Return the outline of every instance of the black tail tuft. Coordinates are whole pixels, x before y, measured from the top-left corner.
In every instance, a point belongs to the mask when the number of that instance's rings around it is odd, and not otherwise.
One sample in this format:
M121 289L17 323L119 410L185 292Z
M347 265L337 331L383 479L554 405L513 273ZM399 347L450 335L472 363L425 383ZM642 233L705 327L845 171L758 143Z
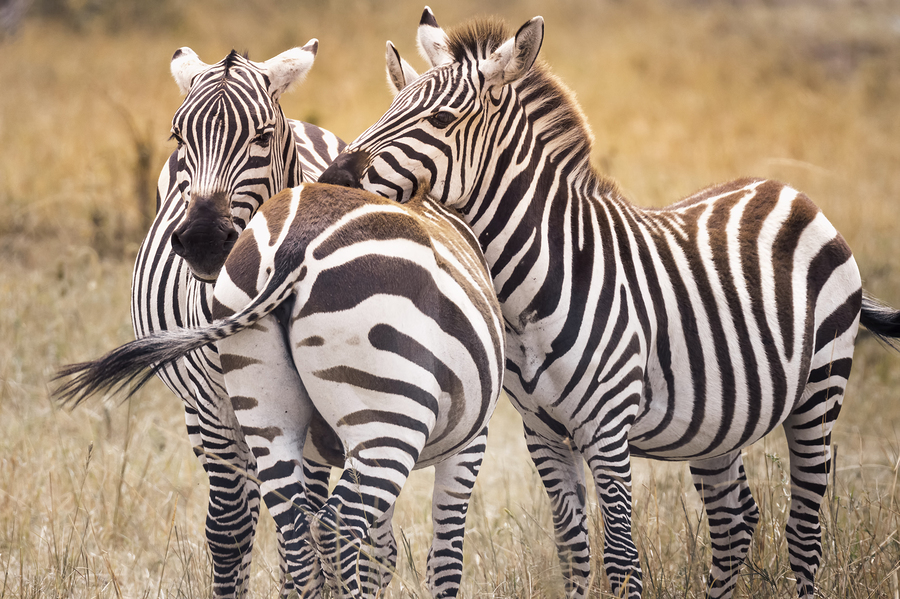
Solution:
M860 319L860 324L877 337L896 350L900 351L900 310L896 310L870 295L864 291L863 295Z
M133 394L165 366L182 357L187 353L215 340L214 336L201 329L178 329L167 331L161 331L126 344L110 352L98 360L68 365L61 368L54 377L53 382L68 379L51 393L60 403L77 405L89 396L99 392L116 393L128 388L128 396Z

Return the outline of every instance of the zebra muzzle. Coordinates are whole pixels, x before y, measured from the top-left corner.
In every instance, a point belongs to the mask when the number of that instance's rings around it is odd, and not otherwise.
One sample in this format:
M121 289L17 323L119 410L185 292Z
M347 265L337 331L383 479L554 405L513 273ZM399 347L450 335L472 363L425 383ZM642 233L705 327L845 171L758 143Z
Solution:
M234 228L227 201L223 202L219 193L210 198L193 198L184 219L172 234L171 239L172 251L185 260L196 278L205 282L211 282L216 279L228 255L239 237L238 231Z
M361 179L368 157L368 153L360 151L342 152L323 173L319 178L318 182L352 188L361 188Z

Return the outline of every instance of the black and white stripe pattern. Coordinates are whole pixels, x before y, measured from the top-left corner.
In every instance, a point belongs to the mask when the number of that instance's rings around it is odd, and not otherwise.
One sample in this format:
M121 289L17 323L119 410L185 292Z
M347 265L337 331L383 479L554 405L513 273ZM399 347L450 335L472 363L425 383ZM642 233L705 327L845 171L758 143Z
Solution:
M169 329L132 341L95 362L70 366L59 375L72 378L57 391L63 399L75 400L137 380L138 386L183 356L215 342L234 416L256 462L262 493L278 526L293 587L303 597L319 596L322 584L320 565L336 596L374 596L391 578L397 551L381 538L398 495L413 468L436 466L434 516L443 528L429 555L428 582L434 596L456 596L462 569L462 540L468 501L484 453L487 425L500 393L504 359L503 322L478 242L457 215L420 195L403 205L364 192L308 183L268 199L243 233L228 258L212 295L212 324L190 329ZM313 509L304 492L303 446L319 460L346 468L326 504Z
M830 434L842 402L859 323L886 337L900 337L900 314L863 295L858 269L847 244L806 195L774 181L747 179L709 188L663 210L640 209L626 201L612 182L596 173L590 165L591 134L573 97L543 66L534 64L543 39L543 20L534 18L511 36L499 21L476 21L446 34L427 8L419 25L418 46L432 67L418 77L388 44L388 80L401 88L387 114L345 149L320 180L365 189L402 202L425 185L433 198L460 211L477 236L489 265L507 327L506 390L523 417L529 450L550 497L559 552L570 597L586 596L590 570L582 460L586 460L597 489L604 525L604 564L613 592L639 597L642 587L638 555L631 536L631 455L688 461L711 523L713 562L709 580L709 596L730 596L759 516L743 468L740 451L781 424L790 448L792 497L786 537L800 597L811 597L822 552L818 511L830 469Z
M179 145L158 177L157 215L139 251L135 265L132 288L132 321L138 338L160 330L207 325L211 320L211 283L234 240L261 204L280 190L317 177L344 145L340 139L318 127L286 118L277 101L292 83L300 81L312 64L318 44L313 39L305 47L292 49L264 63L252 62L234 51L216 65L205 65L190 48L180 48L172 58L172 73L186 98L173 119L172 132ZM228 406L219 357L214 346L208 344L159 370L159 377L183 400L188 434L211 483L205 534L213 559L214 595L228 598L245 593L254 534L259 511L259 489L255 479L255 462ZM318 475L327 477L327 469L318 469ZM173 234L178 240L177 252L173 248Z
M211 321L211 287L205 280L213 280L236 235L264 201L285 187L316 178L344 145L335 135L309 124L286 119L276 100L292 84L301 79L310 66L318 44L313 40L306 47L292 50L264 63L252 62L234 52L216 65L204 65L190 49L182 48L173 56L172 73L187 98L173 119L172 134L180 145L159 177L157 218L139 253L134 272L132 314L137 336L183 326L203 326ZM159 370L160 377L184 401L188 431L193 446L210 477L210 495L206 534L214 562L214 590L217 596L241 595L245 588L259 504L256 464L227 404L219 357L213 346L205 346ZM453 595L460 581L461 545L456 502L445 498L460 483L473 484L475 472L464 455L441 464L434 495L434 536L428 566L436 590ZM330 467L308 461L304 463L307 507L318 510L326 497ZM397 553L389 517L384 519L375 533L383 556ZM277 494L266 498L271 513L280 513ZM286 575L283 593L289 593L294 583ZM453 516L447 518L441 506L448 506Z

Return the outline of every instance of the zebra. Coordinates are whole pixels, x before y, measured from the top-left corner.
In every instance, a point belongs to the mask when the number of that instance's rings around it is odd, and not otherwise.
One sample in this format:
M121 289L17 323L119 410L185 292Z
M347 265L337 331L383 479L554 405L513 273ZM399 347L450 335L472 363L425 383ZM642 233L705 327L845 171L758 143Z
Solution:
M211 318L212 281L238 236L259 206L278 191L316 178L345 145L337 136L312 124L286 118L279 102L281 95L304 79L315 59L319 42L314 38L303 46L290 49L267 61L257 63L234 51L214 65L205 64L190 47L176 49L169 68L184 100L172 119L171 139L178 142L158 178L156 216L138 252L133 273L131 315L136 338L162 330L207 325ZM205 535L213 563L213 594L220 598L245 594L260 500L253 457L238 427L225 391L220 363L215 347L209 344L158 370L159 377L183 402L189 440L210 481ZM311 496L320 497L326 492L329 468L308 463ZM291 589L291 580L286 580L285 593Z
M709 187L664 209L643 209L628 202L614 182L591 167L592 134L574 97L537 57L543 40L543 19L535 16L512 35L498 19L475 20L445 33L427 7L418 27L417 43L431 69L417 76L388 41L387 68L399 90L387 112L344 150L319 180L364 189L401 202L425 186L434 200L459 211L477 236L487 260L507 328L505 391L523 418L527 448L550 498L557 548L569 597L583 597L589 592L590 550L585 514L584 460L596 486L604 533L604 566L613 593L639 597L643 588L638 554L632 538L631 456L687 461L708 516L713 556L707 584L710 597L730 597L759 518L742 463L741 450L781 425L789 445L792 492L786 537L799 597L811 597L822 552L818 513L831 465L830 435L841 406L859 324L885 339L900 338L900 313L863 293L858 267L845 240L806 195L774 180L744 179Z
M315 573L320 563L334 592L349 596L372 596L389 581L397 553L385 556L365 544L371 528L391 515L395 501L411 469L434 465L442 517L460 521L457 537L443 547L458 564L458 572L429 568L429 584L435 596L456 595L466 508L485 448L487 425L500 394L504 369L504 327L485 261L475 238L456 214L419 194L404 205L358 190L306 182L266 200L235 243L213 288L211 323L192 328L160 330L122 346L98 360L64 367L57 378L71 377L55 391L61 400L77 402L95 392L121 389L134 382L132 393L155 374L200 348L216 344L231 407L256 462L262 491L284 538L294 589L303 596L319 596L321 580ZM346 468L327 502L310 517L303 487L303 446L314 445L316 458ZM471 471L471 477L454 477L461 464ZM439 554L436 561L439 567L449 556ZM378 555L394 561L379 565Z
M189 48L180 48L173 57L170 70L185 99L173 118L172 137L180 146L170 157L158 180L157 216L139 252L135 266L132 293L132 318L138 338L159 330L209 324L211 317L212 282L239 233L263 202L280 190L316 178L345 145L337 136L308 123L287 119L278 103L281 94L304 78L313 62L319 43L314 39L301 48L290 50L264 63L256 63L233 51L216 65L207 65ZM228 404L216 348L210 344L159 370L159 377L183 400L188 431L193 446L211 481L206 536L214 564L214 594L226 597L244 594L260 501L255 460ZM433 499L434 535L428 561L428 579L437 593L452 596L460 583L462 563L459 518L447 516L457 504L444 498L457 480L475 483L468 457L461 455L440 466L445 475L437 479ZM310 460L303 461L308 507L315 512L327 495L330 466ZM397 552L389 517L373 532L387 557ZM293 583L284 570L284 594L290 593ZM278 493L265 501L277 513ZM279 542L283 570L286 566L283 542Z

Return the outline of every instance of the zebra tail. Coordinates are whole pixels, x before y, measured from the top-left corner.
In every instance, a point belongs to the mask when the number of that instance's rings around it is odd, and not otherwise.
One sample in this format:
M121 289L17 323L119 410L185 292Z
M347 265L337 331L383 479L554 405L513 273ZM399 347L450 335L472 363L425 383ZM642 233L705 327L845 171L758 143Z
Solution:
M117 393L129 386L128 398L163 368L192 351L220 338L212 332L218 330L212 326L204 329L176 329L159 331L118 347L97 360L66 365L58 370L52 381L65 381L52 392L60 403L78 405L89 396L99 392Z
M60 367L52 381L64 381L51 393L60 403L78 405L86 398L99 392L116 394L128 388L126 398L131 396L163 368L199 348L227 337L252 324L252 319L240 319L246 314L240 313L201 328L180 328L158 331L118 347L97 360L72 364Z
M204 327L161 330L123 345L97 360L67 365L59 369L52 381L64 381L51 393L60 403L77 405L90 396L99 392L116 394L128 388L126 398L131 396L165 367L193 351L232 335L250 326L281 304L290 293L294 281L290 275L277 277L273 274L248 305L236 313L216 321Z
M862 301L860 320L860 324L885 343L900 352L900 315L900 311L893 308L864 291Z

